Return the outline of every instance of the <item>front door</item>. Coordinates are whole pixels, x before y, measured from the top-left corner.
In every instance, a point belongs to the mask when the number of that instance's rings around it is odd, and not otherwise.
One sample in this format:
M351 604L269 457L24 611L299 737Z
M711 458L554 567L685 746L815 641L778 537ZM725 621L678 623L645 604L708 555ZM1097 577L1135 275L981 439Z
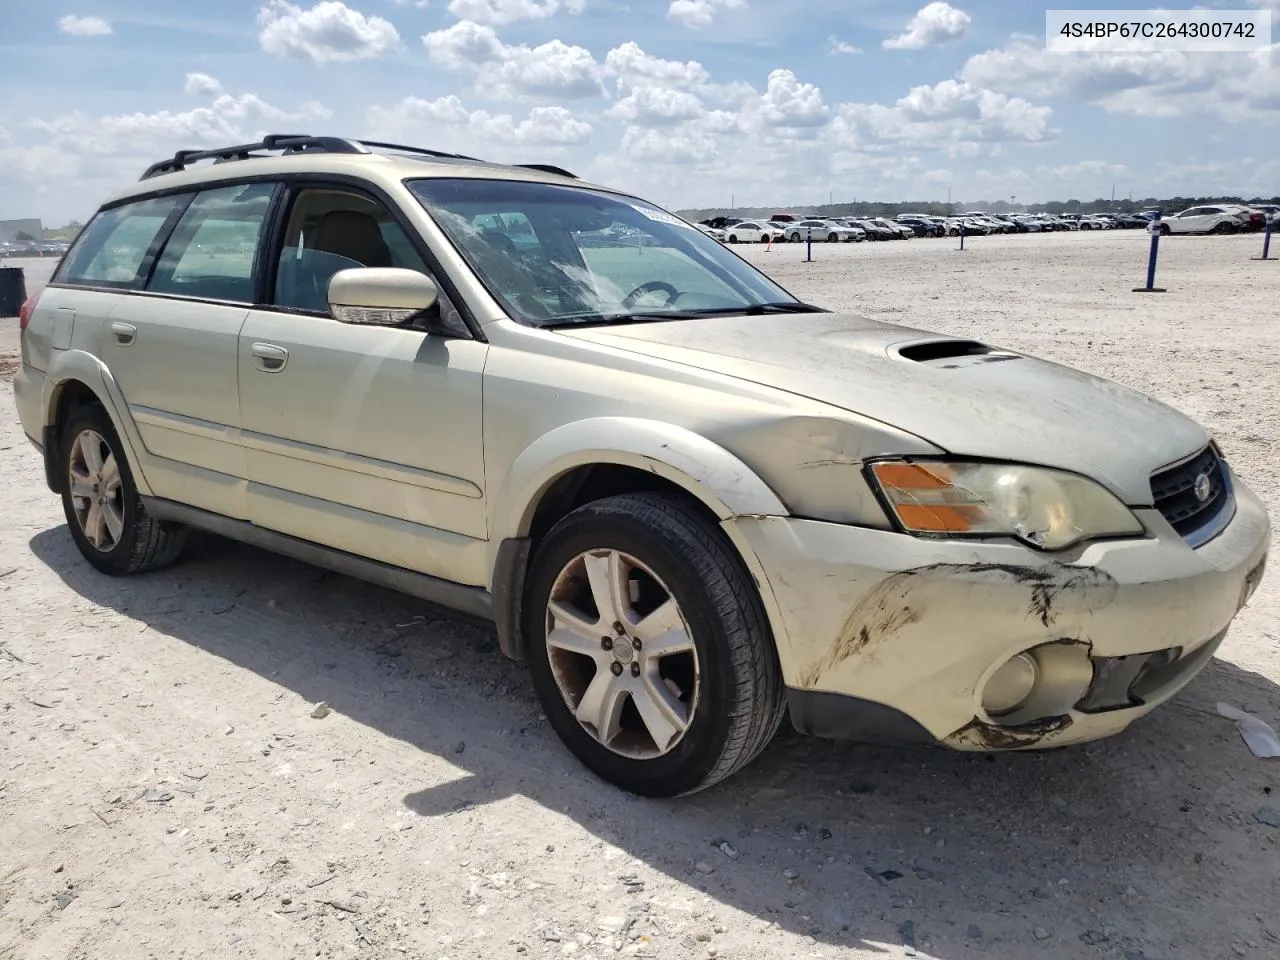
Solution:
M482 444L482 375L488 347L460 329L458 338L429 334L421 329L345 325L327 313L327 281L336 270L359 266L408 268L431 273L405 231L382 203L350 188L316 186L295 191L278 252L273 307L252 310L239 337L240 398L251 518L258 525L358 555L468 585L488 585Z

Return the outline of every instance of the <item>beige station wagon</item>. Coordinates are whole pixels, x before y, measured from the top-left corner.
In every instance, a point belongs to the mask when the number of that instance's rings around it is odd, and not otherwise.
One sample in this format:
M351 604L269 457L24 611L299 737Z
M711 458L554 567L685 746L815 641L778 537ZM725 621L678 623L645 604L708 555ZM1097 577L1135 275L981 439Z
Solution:
M1051 747L1113 735L1175 694L1207 664L1261 578L1271 530L1266 513L1201 427L1168 407L1104 380L986 344L835 313L803 303L696 227L633 195L585 183L557 167L500 165L410 147L301 135L174 156L104 205L79 236L46 289L25 306L16 404L83 557L106 574L135 574L176 560L187 528L203 528L493 620L504 654L524 660L553 729L590 770L631 792L672 796L704 788L739 770L767 745L785 718L810 735L981 750Z

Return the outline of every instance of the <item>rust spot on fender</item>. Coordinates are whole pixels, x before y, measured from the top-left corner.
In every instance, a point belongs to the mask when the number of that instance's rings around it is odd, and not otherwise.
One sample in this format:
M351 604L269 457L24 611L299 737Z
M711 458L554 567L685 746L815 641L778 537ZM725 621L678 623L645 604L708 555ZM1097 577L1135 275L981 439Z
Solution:
M1070 727L1073 721L1069 714L1042 719L1015 727L1005 727L991 724L976 718L970 724L948 737L944 742L950 745L976 748L984 750L1004 750L1033 747L1049 735Z
M1111 576L1094 568L1054 564L1036 567L996 564L937 564L901 571L884 579L856 604L847 617L833 646L799 673L801 686L818 686L823 676L841 663L887 641L906 627L922 622L927 615L938 619L937 630L955 630L947 620L966 613L966 603L978 602L976 590L971 597L966 587L1025 591L1027 617L1036 621L1042 628L1051 628L1066 606L1072 613L1088 613L1112 603L1119 587Z

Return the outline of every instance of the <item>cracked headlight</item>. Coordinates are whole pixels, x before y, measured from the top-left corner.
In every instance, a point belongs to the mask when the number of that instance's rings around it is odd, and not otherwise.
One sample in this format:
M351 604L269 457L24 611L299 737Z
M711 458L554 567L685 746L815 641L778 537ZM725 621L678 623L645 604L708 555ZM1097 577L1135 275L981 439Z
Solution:
M895 518L906 531L914 534L960 536L1014 536L1038 548L1057 551L1089 538L1141 534L1144 529L1132 511L1101 485L1079 476L1056 470L1010 464L918 461L882 461L871 464L869 473Z

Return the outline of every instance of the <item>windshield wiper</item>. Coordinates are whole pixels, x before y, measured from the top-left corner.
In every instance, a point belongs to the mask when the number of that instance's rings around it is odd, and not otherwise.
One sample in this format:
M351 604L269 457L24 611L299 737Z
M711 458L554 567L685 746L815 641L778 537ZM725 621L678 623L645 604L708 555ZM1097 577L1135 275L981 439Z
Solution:
M786 301L758 304L682 310L636 312L605 315L601 314L559 318L552 322L541 324L545 327L572 326L590 326L629 323L656 322L699 318L703 317L740 315L751 316L774 314L830 312L818 306L797 301Z

